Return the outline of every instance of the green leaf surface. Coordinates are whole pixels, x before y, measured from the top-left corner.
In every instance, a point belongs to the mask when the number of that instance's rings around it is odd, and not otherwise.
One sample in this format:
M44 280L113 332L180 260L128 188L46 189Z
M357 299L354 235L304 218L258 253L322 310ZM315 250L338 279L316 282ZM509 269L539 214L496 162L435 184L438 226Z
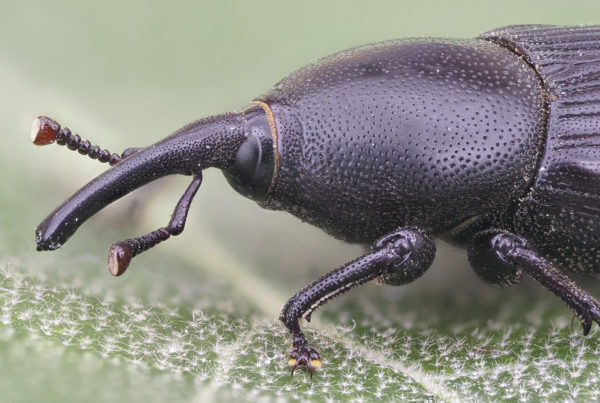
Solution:
M511 290L484 285L468 267L463 251L438 245L441 250L432 268L414 284L403 287L360 286L315 312L306 333L323 358L323 367L312 379L302 370L292 378L286 361L291 337L277 319L280 307L299 287L362 253L362 247L343 244L283 213L264 211L229 188L219 172L207 172L183 234L136 258L125 276L113 279L106 269L106 250L115 241L144 233L164 225L190 178L169 178L147 186L107 208L88 221L66 245L54 252L35 253L32 230L51 210L106 167L57 146L37 148L29 143L29 125L35 115L48 114L110 151L150 144L193 119L240 108L297 67L337 50L372 41L409 36L472 36L498 26L521 23L596 24L600 6L596 1L577 2L578 8L559 1L486 3L482 2L341 2L224 2L184 3L114 2L90 3L64 1L8 3L0 7L1 163L0 231L0 402L126 401L131 402L263 400L440 400L445 401L484 400L598 400L600 396L600 345L596 326L587 338L562 302L528 280ZM577 281L598 297L600 288L594 279L580 277Z

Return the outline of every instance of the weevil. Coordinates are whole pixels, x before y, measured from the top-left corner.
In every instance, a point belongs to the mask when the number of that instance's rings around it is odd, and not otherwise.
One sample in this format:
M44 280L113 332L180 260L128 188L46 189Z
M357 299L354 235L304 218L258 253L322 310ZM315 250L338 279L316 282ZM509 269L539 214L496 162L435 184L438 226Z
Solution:
M134 256L183 231L190 204L201 183L203 168L219 167L235 190L267 209L284 210L342 240L371 246L367 253L334 270L295 293L283 307L279 318L293 335L289 361L293 372L302 365L311 373L322 361L300 328L299 319L309 320L314 310L342 292L369 281L398 286L412 282L426 271L435 257L434 236L466 249L471 266L485 281L503 286L515 285L527 274L563 300L582 323L585 336L594 322L600 323L600 303L566 276L565 272L599 273L600 258L600 27L529 26L504 27L472 39L446 39L426 38L385 41L343 51L303 67L254 100L244 111L201 119L148 147L127 149L121 155L102 150L45 116L35 119L31 137L36 144L59 143L112 166L53 211L36 229L37 250L59 249L87 218L131 191L165 175L182 174L193 178L165 227L139 237L114 243L110 249L108 263L111 274L122 275Z

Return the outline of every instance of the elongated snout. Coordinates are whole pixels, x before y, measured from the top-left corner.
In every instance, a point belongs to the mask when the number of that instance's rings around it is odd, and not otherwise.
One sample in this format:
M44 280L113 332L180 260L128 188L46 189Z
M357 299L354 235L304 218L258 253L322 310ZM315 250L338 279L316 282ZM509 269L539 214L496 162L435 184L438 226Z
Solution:
M226 169L232 164L238 149L246 136L244 128L244 114L224 114L197 121L188 125L166 138L129 156L87 184L49 215L36 229L36 242L38 250L53 250L62 246L81 224L97 212L109 204L136 189L163 176L174 174L193 175L208 167Z

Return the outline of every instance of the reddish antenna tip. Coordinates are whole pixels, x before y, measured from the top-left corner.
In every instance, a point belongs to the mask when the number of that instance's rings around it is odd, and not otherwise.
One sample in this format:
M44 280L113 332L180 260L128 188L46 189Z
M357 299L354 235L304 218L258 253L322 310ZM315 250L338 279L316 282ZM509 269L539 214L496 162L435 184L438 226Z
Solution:
M115 276L120 276L125 272L129 265L133 256L129 245L123 242L115 242L111 247L109 252L108 263L108 268L111 274Z
M43 116L38 116L40 117L35 118L32 125L31 134L31 140L34 144L39 145L45 145L53 143L55 141L60 129L60 125L55 121L47 117Z

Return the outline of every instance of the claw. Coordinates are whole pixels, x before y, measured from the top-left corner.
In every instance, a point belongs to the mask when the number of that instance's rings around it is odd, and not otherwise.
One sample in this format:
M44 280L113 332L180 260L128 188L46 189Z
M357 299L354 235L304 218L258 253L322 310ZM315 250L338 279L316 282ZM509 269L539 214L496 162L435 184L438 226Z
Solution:
M584 320L583 319L582 324L584 332L584 336L587 336L589 333L591 329L592 325L592 320L588 318Z
M587 336L590 332L594 321L598 321L591 315L590 316L591 311L589 311L582 315L579 319L583 328L583 332L584 336Z
M590 332L594 321L600 325L600 304L594 299L590 297L590 301L586 301L588 306L584 306L574 311L574 317L577 317L581 323L583 328L583 333L586 337Z
M319 353L314 349L306 344L306 340L302 342L295 343L292 347L288 363L291 367L292 365L291 376L293 376L296 369L302 366L306 367L312 380L313 371L321 367L321 362Z

